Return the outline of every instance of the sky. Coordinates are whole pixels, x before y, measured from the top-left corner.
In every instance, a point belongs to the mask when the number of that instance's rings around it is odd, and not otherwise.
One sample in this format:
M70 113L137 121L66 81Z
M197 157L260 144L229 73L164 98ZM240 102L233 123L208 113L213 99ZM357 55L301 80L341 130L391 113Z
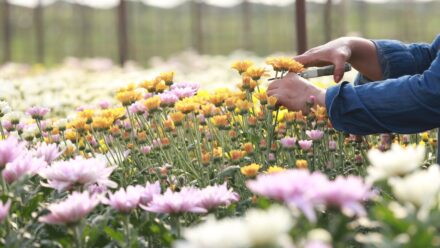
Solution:
M94 7L101 8L110 8L115 6L120 0L62 0L69 2L74 2ZM134 1L141 1L148 5L151 5L164 8L171 8L176 6L187 1L185 0L131 0ZM203 0L203 2L213 5L224 7L231 7L241 3L243 0ZM290 4L296 0L247 0L256 3L260 3L274 5L279 5L281 6ZM40 0L7 0L8 1L13 4L30 7L35 7ZM381 3L385 2L400 1L398 0L363 0L365 1L375 3ZM41 0L45 4L51 4L59 0ZM324 2L327 0L306 0L309 2ZM434 1L432 0L414 0L417 1ZM339 0L334 0L333 2L337 3Z

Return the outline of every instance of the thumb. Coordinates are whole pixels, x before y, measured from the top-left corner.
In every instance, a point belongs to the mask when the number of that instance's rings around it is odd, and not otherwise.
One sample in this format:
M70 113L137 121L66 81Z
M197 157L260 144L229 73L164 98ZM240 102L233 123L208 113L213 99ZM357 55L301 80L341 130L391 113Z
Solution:
M335 61L334 64L335 67L334 72L334 79L336 83L340 82L342 79L344 75L345 70L344 69L345 65L345 61L339 60L341 61Z

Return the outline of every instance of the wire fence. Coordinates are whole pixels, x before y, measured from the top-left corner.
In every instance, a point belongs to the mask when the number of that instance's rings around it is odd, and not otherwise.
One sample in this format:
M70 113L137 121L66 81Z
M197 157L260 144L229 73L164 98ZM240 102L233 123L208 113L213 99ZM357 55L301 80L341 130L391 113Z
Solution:
M193 48L204 54L227 54L237 49L249 50L261 55L282 52L294 53L296 48L295 11L295 4L281 7L250 3L245 3L229 8L218 7L196 2L188 2L170 9L159 8L128 0L125 4L127 43L126 59L136 61L144 64L153 56L170 56L183 50ZM109 57L117 62L120 57L120 20L118 8L106 9L96 9L81 5L64 2L60 2L41 8L28 8L11 5L6 9L4 1L0 12L2 23L0 41L0 59L20 62L54 64L61 62L66 56L85 57ZM385 4L372 4L361 1L346 1L328 5L307 2L307 19L308 47L318 45L330 39L345 35L359 35L369 38L387 38L398 39L410 42L417 41L430 42L439 31L440 16L437 12L440 8L440 1L424 2L416 2L407 0ZM4 21L7 13L9 22Z

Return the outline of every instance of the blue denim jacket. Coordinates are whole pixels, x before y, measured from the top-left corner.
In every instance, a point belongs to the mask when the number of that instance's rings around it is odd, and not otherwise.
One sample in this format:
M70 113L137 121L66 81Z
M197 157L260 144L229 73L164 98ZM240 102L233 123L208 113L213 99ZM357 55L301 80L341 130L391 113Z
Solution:
M349 133L363 135L377 133L414 133L440 127L440 34L431 44L412 44L408 45L392 40L381 40L373 41L376 46L377 54L382 70L384 81L371 82L362 75L358 75L354 85L347 82L328 88L326 95L326 102L328 115L335 129Z

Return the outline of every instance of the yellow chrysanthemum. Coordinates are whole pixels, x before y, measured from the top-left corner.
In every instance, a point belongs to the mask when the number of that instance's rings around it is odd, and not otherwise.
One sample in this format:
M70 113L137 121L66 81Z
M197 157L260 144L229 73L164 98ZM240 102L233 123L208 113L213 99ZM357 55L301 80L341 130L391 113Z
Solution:
M240 172L244 175L248 177L253 177L257 175L260 168L260 165L256 164L257 163L252 163L252 164L245 166L241 168L240 167Z
M167 89L169 87L166 84L166 82L162 80L160 80L155 86L155 90L157 93L161 93Z
M94 117L93 120L92 124L92 128L96 130L106 130L110 128L110 127L113 123L113 119L104 117Z
M157 110L160 106L161 100L159 96L154 96L147 99L143 102L144 106L148 109L147 110L151 112Z
M304 70L304 66L300 63L293 59L288 57L281 57L277 58L267 58L266 63L272 66L275 71L288 71L297 73L302 71Z
M266 173L270 174L271 173L275 173L283 171L287 170L286 169L282 167L278 166L271 166L267 169Z
M229 154L231 160L236 162L242 159L246 154L246 152L241 150L231 150Z
M165 82L168 86L172 84L174 79L174 74L176 74L172 71L168 72L162 72L159 77Z
M229 122L228 117L227 115L216 115L218 116L213 116L211 120L214 125L220 128L223 128L229 126Z
M91 121L94 115L95 111L91 109L86 109L80 112L78 112L78 115L79 117L87 119L89 121Z
M296 167L300 169L306 169L308 168L308 164L307 160L299 159L301 160L296 160Z
M170 117L176 125L181 123L185 116L182 112L178 111L180 112L176 112L170 113Z
M267 76L269 75L264 68L253 66L251 66L246 70L245 75L251 78L256 81L260 79L262 77Z
M253 62L248 60L243 60L245 61L238 61L234 62L231 66L233 69L237 70L239 74L241 74L247 71L247 69L253 65L254 64Z
M156 84L155 86L155 81L153 80L146 80L142 81L139 85L139 87L146 89L149 92L154 92L155 90Z
M123 106L128 106L140 99L141 99L141 93L137 91L133 90L129 90L131 91L121 91L117 93L116 98L117 100L121 102Z

